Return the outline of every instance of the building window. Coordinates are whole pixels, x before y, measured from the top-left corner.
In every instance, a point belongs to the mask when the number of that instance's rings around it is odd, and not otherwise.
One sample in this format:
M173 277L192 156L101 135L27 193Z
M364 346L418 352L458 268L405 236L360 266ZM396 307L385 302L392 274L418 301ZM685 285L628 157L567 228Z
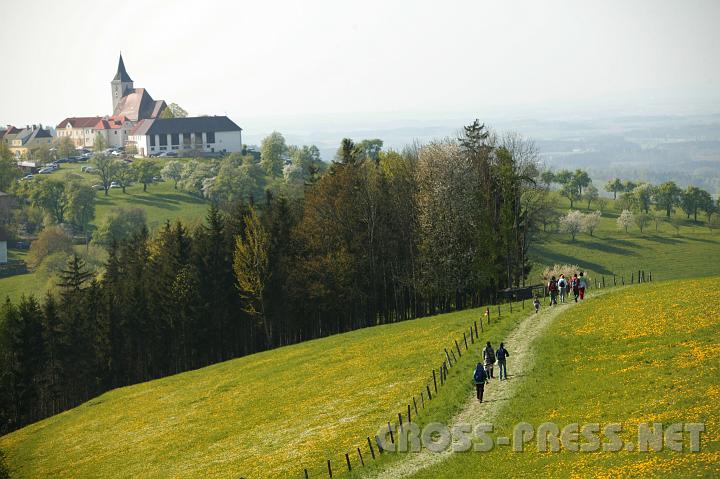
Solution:
M206 134L207 140L206 138L207 143L215 143L215 132L207 132Z
M171 145L179 145L180 143L179 138L179 134L175 133L176 134L171 134Z
M114 131L114 133L116 136L118 132L116 131Z
M183 146L188 147L190 147L191 143L191 134L189 133L183 133Z
M201 144L203 143L202 138L202 132L196 132L195 135L195 143L197 144Z
M167 144L167 136L166 134L163 134L159 135L159 145L162 146L166 146Z
M153 147L155 146L155 135L150 135L150 146Z

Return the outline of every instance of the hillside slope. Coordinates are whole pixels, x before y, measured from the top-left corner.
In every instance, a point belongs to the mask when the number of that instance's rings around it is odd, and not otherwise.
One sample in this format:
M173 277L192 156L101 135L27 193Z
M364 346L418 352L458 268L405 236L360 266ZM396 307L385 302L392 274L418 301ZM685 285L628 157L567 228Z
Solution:
M621 423L624 431L619 435L626 445L619 451L571 452L564 447L558 452L539 452L535 440L530 441L522 453L513 452L509 446L496 446L492 451L455 454L448 460L417 473L414 478L475 478L480 470L487 477L692 477L718 477L720 473L720 324L720 292L717 287L719 277L648 284L620 290L589 301L560 316L535 345L536 365L521 382L517 395L502 406L492 437L512 437L514 424L526 422L536 427L551 420L561 429L570 424L599 423L601 428L611 423ZM638 452L638 424L661 423L665 426L680 423L704 423L700 452L689 452L689 434L684 434L684 451L669 450L666 444L662 452ZM628 442L633 443L634 451L625 450ZM579 444L587 443L581 435ZM608 439L600 435L602 443Z
M78 407L0 438L0 449L6 450L9 463L17 478L127 478L150 477L277 478L301 475L304 467L314 475L326 470L326 459L339 466L344 465L344 452L354 452L357 446L366 446L365 438L406 408L409 400L432 382L431 370L441 364L443 348L452 346L480 315L476 309L383 326L374 327L257 354L159 380L114 390ZM444 401L432 400L424 413L437 419L449 416L467 389L448 386L441 391ZM513 314L503 310L502 319L485 328L482 338L497 341L529 312L529 303L524 311L517 306ZM461 359L470 366L481 348L476 348Z

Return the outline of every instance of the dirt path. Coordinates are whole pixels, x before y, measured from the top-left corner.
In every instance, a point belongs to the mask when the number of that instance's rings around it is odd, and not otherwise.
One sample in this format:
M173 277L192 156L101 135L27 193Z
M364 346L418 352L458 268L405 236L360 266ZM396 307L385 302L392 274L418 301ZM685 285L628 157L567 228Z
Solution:
M530 353L530 347L534 341L559 314L573 307L576 303L572 302L555 307L543 306L540 313L531 315L521 321L518 325L503 341L511 355L508 360L509 379L503 382L493 378L485 388L483 404L477 401L474 390L468 397L462 410L450 420L448 426L463 423L478 424L482 422L493 422L505 401L514 396L516 389L532 366L533 358ZM452 454L451 447L440 453L431 452L423 448L421 452L412 454L406 458L388 465L386 469L366 476L375 479L396 479L410 476L417 472L447 459ZM495 373L497 377L499 367L495 366Z

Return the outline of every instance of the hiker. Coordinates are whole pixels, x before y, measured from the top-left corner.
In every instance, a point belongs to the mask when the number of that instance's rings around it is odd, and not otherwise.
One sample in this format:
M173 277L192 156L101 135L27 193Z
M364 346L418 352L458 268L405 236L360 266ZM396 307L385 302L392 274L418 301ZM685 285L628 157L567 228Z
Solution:
M533 304L535 308L535 313L537 314L539 311L541 303L538 296L536 296L533 302Z
M554 275L553 275L550 280L548 284L548 290L550 294L550 301L551 305L557 305L558 285L558 283Z
M481 404L483 401L484 387L487 380L487 375L482 363L477 363L474 373L473 377L473 381L476 386L477 398Z
M502 380L504 379L507 380L507 376L506 359L510 355L508 351L504 348L504 343L501 342L499 347L496 352L497 363L499 367L499 379Z
M584 272L580 272L579 283L578 281L579 296L582 301L584 299L585 291L587 287L587 283L586 278L583 273Z
M564 274L561 274L558 281L558 285L560 298L560 303L565 303L566 296L567 292L567 281Z
M486 374L487 372L488 379L494 378L493 366L496 360L495 353L492 347L490 342L488 341L485 347L482 352L485 366Z
M576 303L578 301L579 293L579 280L577 274L578 273L575 273L571 281L571 287L574 295L574 299Z

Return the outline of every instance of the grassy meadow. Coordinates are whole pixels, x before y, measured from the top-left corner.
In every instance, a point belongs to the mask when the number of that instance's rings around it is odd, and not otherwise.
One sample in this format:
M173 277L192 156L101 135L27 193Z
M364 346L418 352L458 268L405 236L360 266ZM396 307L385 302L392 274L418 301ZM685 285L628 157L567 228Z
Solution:
M547 421L555 422L561 428L570 423L623 423L622 440L637 442L637 424L642 423L662 423L665 427L676 422L705 422L700 452L677 452L665 449L660 452L570 452L564 449L559 452L538 452L533 440L523 453L512 452L511 447L497 446L491 452L454 454L449 460L412 476L418 479L466 478L477 477L479 470L486 477L525 477L529 475L548 477L716 477L720 474L720 311L719 277L647 284L620 290L591 300L558 317L547 332L534 346L535 365L531 374L521 383L516 396L502 406L493 437L511 436L513 425L523 421L537 426Z
M367 456L366 436L373 436L381 425L397 419L397 412L405 412L414 395L422 413L419 420L446 419L463 405L470 386L467 377L482 349L477 342L464 354L458 367L450 369L450 381L422 408L419 394L428 384L432 390L431 368L438 368L444 357L443 349L459 339L463 351L462 335L480 315L480 310L469 310L351 332L252 355L166 378L110 391L76 408L44 420L0 438L0 449L5 451L16 478L124 478L153 477L274 478L301 477L306 467L314 478L326 471L326 459L330 459L339 472L344 466L344 455L361 446ZM497 342L529 312L529 303L524 310L516 306L512 315L504 307L501 319L486 326L480 338ZM357 454L351 454L353 465L357 466Z

